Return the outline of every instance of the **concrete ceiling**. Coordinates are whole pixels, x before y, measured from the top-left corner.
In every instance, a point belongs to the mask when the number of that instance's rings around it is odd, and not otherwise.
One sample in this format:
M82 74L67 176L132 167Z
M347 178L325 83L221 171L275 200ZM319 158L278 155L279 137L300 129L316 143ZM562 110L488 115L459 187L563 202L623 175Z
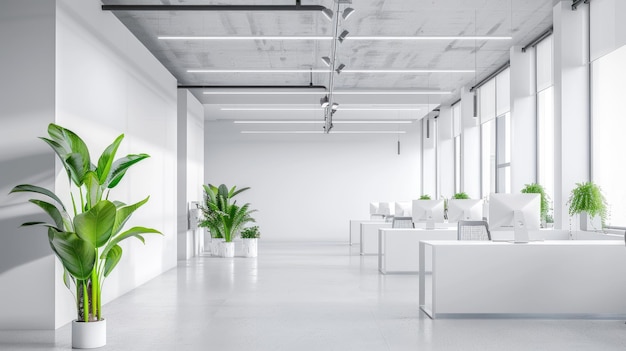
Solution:
M419 118L440 103L451 103L460 97L460 87L473 85L508 61L510 47L524 45L552 26L552 6L558 0L355 0L350 6L356 10L352 16L339 23L340 30L347 29L350 33L348 38L356 36L511 36L512 40L381 40L345 40L337 49L337 63L344 63L347 69L417 69L476 70L469 73L349 73L335 74L334 89L387 91L408 90L433 90L450 91L450 95L338 95L335 100L343 106L395 106L422 107ZM291 69L328 69L319 58L330 55L332 40L159 40L157 36L332 36L332 23L318 11L276 12L113 11L114 13L184 86L261 85L312 85L329 86L329 73L187 73L191 69ZM192 89L193 94L208 108L213 119L229 119L229 114L220 109L225 106L260 106L265 104L310 107L318 106L320 95L205 95L202 89ZM242 0L220 1L174 0L102 0L106 5L295 5L295 0ZM330 0L302 0L302 5L320 5L335 10L338 4ZM341 3L340 10L348 6Z

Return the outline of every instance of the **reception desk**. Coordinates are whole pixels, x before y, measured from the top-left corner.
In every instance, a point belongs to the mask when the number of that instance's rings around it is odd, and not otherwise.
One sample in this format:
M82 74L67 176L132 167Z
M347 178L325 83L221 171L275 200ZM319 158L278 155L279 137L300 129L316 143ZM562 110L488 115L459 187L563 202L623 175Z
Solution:
M431 318L479 315L488 316L538 317L592 318L621 317L626 316L626 248L623 240L565 240L543 241L520 244L505 242L475 241L420 241L419 305ZM432 266L432 273L426 274L422 268Z
M457 229L430 229L384 228L378 230L379 239L378 266L380 272L384 274L401 273L418 273L419 269L419 242L426 240L457 240ZM431 269L427 266L426 271Z

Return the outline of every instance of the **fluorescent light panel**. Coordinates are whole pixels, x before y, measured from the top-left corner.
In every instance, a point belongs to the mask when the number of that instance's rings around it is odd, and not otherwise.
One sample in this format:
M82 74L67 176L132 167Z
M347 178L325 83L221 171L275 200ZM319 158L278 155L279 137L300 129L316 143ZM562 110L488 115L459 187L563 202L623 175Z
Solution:
M188 69L186 73L213 73L217 74L222 73L300 73L328 73L330 69L252 69ZM343 69L340 73L419 73L473 73L476 71L472 69L387 69Z
M327 94L327 91L311 91L307 90L296 91L298 90L284 91L265 91L261 90L251 91L204 91L203 94L208 95L278 95L282 94L287 95L312 95ZM449 91L369 91L334 91L333 94L340 95L447 95L452 93Z
M511 40L512 36L349 36L344 39L349 41L354 40L383 41L408 40L412 41L425 40L437 41L438 40L444 41L459 40ZM332 40L333 36L158 36L158 40Z
M322 120L237 120L232 122L235 124L322 124L325 122ZM333 120L333 124L410 124L414 122L410 120Z
M324 134L324 131L241 131L240 134ZM333 131L329 134L406 134L406 131Z
M324 108L230 108L224 107L220 109L223 111L322 111ZM340 107L338 111L420 111L420 108L350 108Z

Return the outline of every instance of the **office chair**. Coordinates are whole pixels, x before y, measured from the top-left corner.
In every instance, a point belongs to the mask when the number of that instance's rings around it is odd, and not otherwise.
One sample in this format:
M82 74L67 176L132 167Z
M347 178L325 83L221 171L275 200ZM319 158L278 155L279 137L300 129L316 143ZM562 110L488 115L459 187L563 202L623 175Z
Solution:
M491 240L491 237L487 221L464 221L462 220L458 222L458 231L457 229L458 240Z

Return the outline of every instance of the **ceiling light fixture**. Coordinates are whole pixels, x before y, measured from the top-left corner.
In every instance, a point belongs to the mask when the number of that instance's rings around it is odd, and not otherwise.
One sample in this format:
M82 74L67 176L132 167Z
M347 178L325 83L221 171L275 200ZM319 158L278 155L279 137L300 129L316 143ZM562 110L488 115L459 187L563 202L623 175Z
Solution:
M344 68L346 67L345 64L340 64L335 71L339 74L341 74Z
M203 95L282 95L308 95L327 94L326 91L272 91L264 91L260 90L252 91L247 91L234 90L230 91L204 91ZM370 90L362 91L353 91L346 90L342 91L335 91L334 94L345 95L448 95L452 93L451 91L407 91L368 91Z
M326 8L321 11L325 18L329 19L327 20L332 20L334 15L333 11L327 8Z
M323 131L241 131L240 134L321 134L326 133ZM333 134L406 134L406 131L334 131Z
M250 112L259 111L319 111L323 109L322 107L310 108L251 108L223 107L219 109L222 111L246 111ZM422 108L347 108L343 107L339 109L342 111L420 111Z
M326 108L329 104L329 101L328 94L320 99L320 104L322 108Z
M387 41L403 40L414 41L424 40L441 41L466 40L511 40L512 36L351 36L343 39L352 40ZM158 40L332 40L333 36L158 36Z
M342 18L345 20L346 20L356 11L353 8L349 7L345 9L342 14Z
M325 122L321 120L237 120L232 122L235 124L321 124ZM411 120L334 120L333 123L340 124L410 124L414 122Z
M329 57L325 56L321 58L322 62L327 66L330 67L331 65L331 59Z
M334 110L337 110L339 106L339 104L335 102L333 102L331 107L333 111Z
M312 73L327 73L328 69L246 69L188 69L186 73L213 73L217 74L224 73ZM343 69L340 73L382 73L380 74L389 73L393 74L396 73L473 73L476 71L472 69L459 70L449 69ZM321 59L324 64L330 67L331 63L329 57L322 57Z

